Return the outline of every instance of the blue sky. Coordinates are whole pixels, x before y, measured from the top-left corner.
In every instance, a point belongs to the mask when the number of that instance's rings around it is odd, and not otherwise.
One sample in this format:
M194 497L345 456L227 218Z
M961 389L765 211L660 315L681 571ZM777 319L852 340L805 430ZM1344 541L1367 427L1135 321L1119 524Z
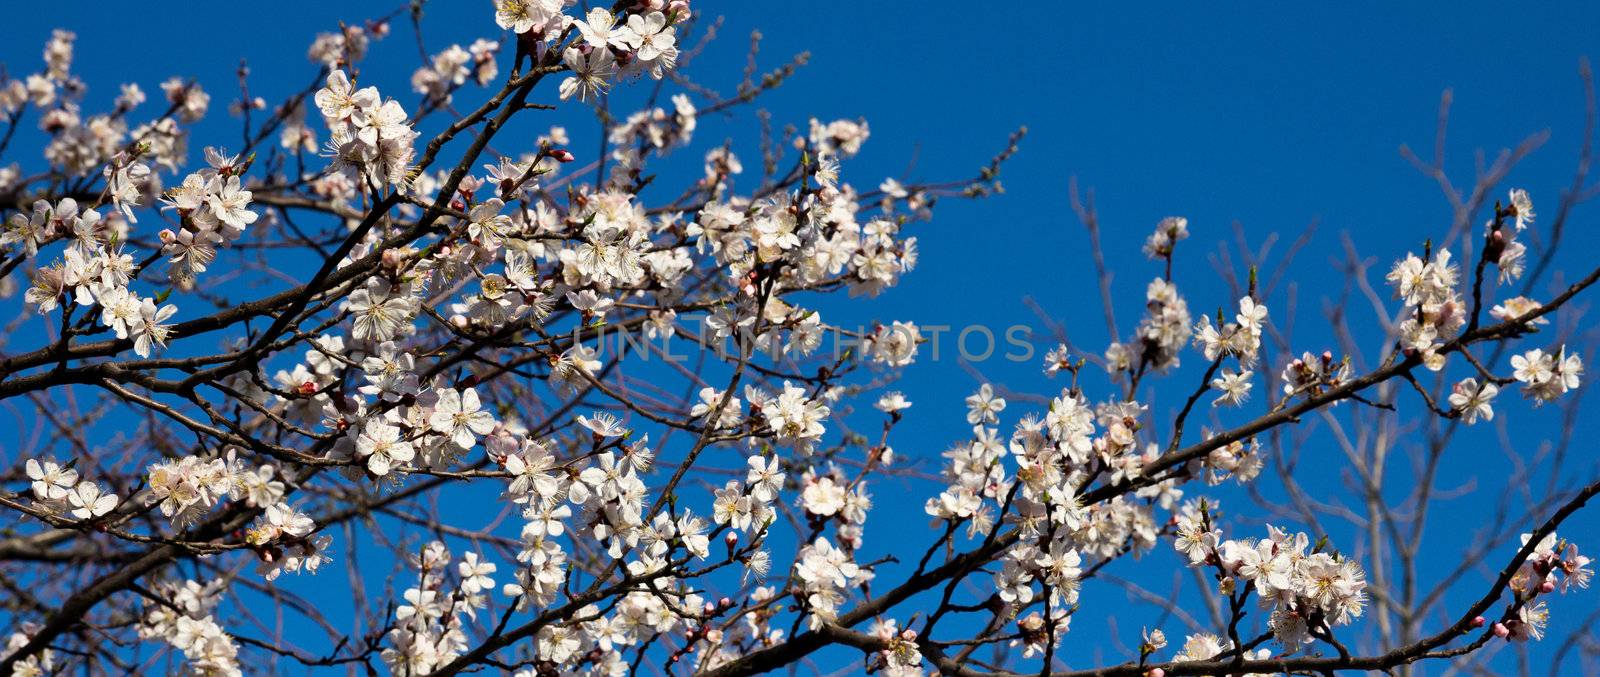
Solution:
M1041 325L1023 298L1030 297L1065 326L1074 342L1098 352L1107 341L1083 229L1066 206L1068 177L1094 189L1121 327L1127 333L1141 310L1144 283L1160 272L1137 248L1160 217L1184 214L1194 235L1180 246L1177 280L1197 313L1230 302L1206 257L1231 240L1235 221L1252 244L1281 232L1277 253L1309 223L1318 225L1294 272L1296 350L1332 348L1322 315L1339 300L1338 272L1329 267L1345 234L1380 267L1447 230L1451 214L1435 183L1400 158L1402 143L1431 158L1440 94L1454 90L1446 167L1459 184L1470 183L1479 151L1488 156L1546 129L1550 140L1516 169L1508 184L1525 187L1548 215L1570 179L1584 127L1579 58L1593 55L1600 4L1568 2L1518 8L1474 2L1435 7L1343 2L1294 8L1269 3L1071 6L1047 2L991 7L976 2L815 1L807 2L699 2L702 15L727 15L721 38L688 73L727 92L739 75L749 30L763 31L763 70L804 49L813 57L798 76L762 100L778 124L865 116L874 132L865 152L845 166L845 179L870 187L882 176L937 180L966 176L992 155L1019 124L1030 128L1021 152L1003 171L1006 194L976 203L945 201L931 224L916 226L923 260L902 286L868 305L837 305L830 320L910 319L925 324ZM237 124L223 114L240 57L253 68L252 89L272 102L303 86L314 70L303 55L314 33L390 11L393 2L360 2L273 5L174 2L159 9L62 1L10 9L0 59L16 75L35 69L47 30L63 26L79 33L75 70L90 84L89 108L106 107L118 82L136 80L150 93L170 74L196 77L213 95L213 114L197 130L190 147L238 142ZM1452 568L1462 527L1475 524L1513 466L1499 446L1504 435L1529 455L1557 429L1556 413L1508 406L1505 428L1479 426L1459 435L1444 485L1475 481L1479 493L1437 504L1435 530L1458 529L1425 559L1421 577L1431 579ZM967 434L960 400L977 385L971 371L948 359L912 367L897 384L916 404L892 443L899 452L937 468L938 453ZM1088 591L1074 637L1104 654L1069 656L1074 667L1121 660L1109 636L1131 646L1152 614L1116 607L1126 597L1113 588ZM485 3L437 1L430 6L426 39L429 52L496 32ZM417 61L409 27L399 22L393 38L375 45L365 77L398 96ZM1557 269L1580 275L1599 247L1588 208L1578 208ZM1305 468L1323 476L1307 486L1339 495L1343 460L1311 422ZM1019 366L992 360L977 367L986 377L1020 390L1049 393L1060 387L1038 375L1038 359ZM729 121L704 120L695 145L702 150L728 136L747 140L755 121L748 111ZM880 486L878 518L922 524L920 500ZM1558 634L1597 606L1592 592L1554 600ZM1166 559L1111 570L1162 591L1171 581ZM885 530L868 532L869 552L896 552L928 541ZM1600 551L1600 521L1591 517L1563 531ZM1580 447L1566 480L1585 481L1597 472L1593 452ZM1493 562L1463 577L1458 599L1475 599ZM1195 376L1156 385L1175 398ZM1285 319L1286 288L1271 303L1274 320ZM1224 504L1249 505L1240 492L1223 489ZM1548 661L1551 645L1534 649L1533 665ZM1493 665L1498 672L1516 665L1503 655ZM1368 323L1362 345L1378 348ZM1156 420L1168 420L1172 410L1157 405ZM1116 625L1086 622L1110 613Z

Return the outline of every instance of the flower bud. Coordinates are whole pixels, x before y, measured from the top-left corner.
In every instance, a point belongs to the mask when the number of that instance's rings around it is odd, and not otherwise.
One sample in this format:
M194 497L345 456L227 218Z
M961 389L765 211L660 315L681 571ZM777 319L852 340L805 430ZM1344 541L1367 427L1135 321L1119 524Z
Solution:
M1477 616L1472 620L1471 624L1473 628L1479 628L1483 627L1486 623L1486 619L1482 616Z
M575 160L575 156L569 151L565 149L557 149L550 151L549 155L561 163L568 163Z
M1485 239L1484 256L1486 260L1493 262L1497 262L1504 251L1507 243L1507 238L1502 230L1491 230L1487 235Z
M1496 622L1492 628L1493 634L1497 637L1504 639L1508 637L1510 633L1509 629L1502 623Z

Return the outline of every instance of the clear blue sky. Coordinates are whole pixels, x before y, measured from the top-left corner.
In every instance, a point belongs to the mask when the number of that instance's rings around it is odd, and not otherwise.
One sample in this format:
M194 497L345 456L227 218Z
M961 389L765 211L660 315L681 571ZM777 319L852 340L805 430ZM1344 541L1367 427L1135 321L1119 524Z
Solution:
M738 77L750 29L763 30L763 70L804 49L813 52L810 66L763 101L779 124L865 116L874 132L865 152L845 167L845 179L868 187L887 175L934 180L966 176L1000 148L1012 128L1030 127L1021 152L1003 173L1007 194L977 203L945 201L932 224L917 225L922 265L900 287L866 307L837 306L830 320L910 319L926 324L1040 325L1022 298L1029 295L1066 326L1074 342L1098 351L1107 343L1083 230L1066 206L1068 176L1095 190L1124 333L1141 312L1143 286L1160 271L1138 253L1139 243L1163 215L1187 215L1193 236L1181 246L1177 280L1197 313L1229 302L1207 259L1239 223L1252 244L1277 231L1290 240L1312 221L1319 227L1295 274L1297 350L1331 348L1322 313L1338 299L1337 273L1327 266L1345 233L1380 266L1446 231L1451 214L1436 185L1407 164L1396 150L1404 143L1431 158L1439 95L1454 89L1447 167L1460 184L1472 180L1476 152L1494 153L1544 129L1551 139L1511 175L1550 216L1575 164L1584 120L1578 60L1596 53L1600 4L1561 2L1516 9L1482 1L1408 7L1372 2L1286 7L1272 3L1073 6L1069 3L987 4L943 1L815 0L804 2L698 2L700 14L727 16L720 41L688 71L725 92ZM120 81L138 81L153 97L169 75L194 76L213 94L213 113L191 139L191 153L208 144L237 144L237 123L224 115L239 58L250 61L253 90L273 102L305 85L314 71L303 55L314 33L389 11L395 2L117 5L62 1L8 8L0 58L15 76L33 71L49 28L66 27L79 33L75 70L90 84L89 108L106 107ZM1437 504L1435 530L1455 529L1423 563L1427 581L1451 568L1465 528L1476 526L1513 465L1500 449L1500 435L1510 435L1528 457L1556 428L1555 413L1512 406L1504 429L1480 425L1461 436L1450 457L1461 469L1443 478L1449 487L1475 479L1478 493ZM898 385L916 404L892 445L934 470L941 451L967 434L960 400L977 385L970 372L949 359L912 367ZM1089 589L1068 646L1074 668L1123 658L1109 635L1130 646L1152 614L1124 607L1118 588ZM487 3L437 1L429 6L428 51L495 34ZM399 97L417 60L409 26L401 22L365 64L367 81ZM1577 274L1600 250L1591 209L1578 209L1558 268ZM1343 462L1320 428L1310 427L1305 469L1323 476L1308 486L1334 491ZM1020 367L995 360L978 366L987 377L1015 388L1048 393L1059 387L1040 377L1037 359ZM880 484L877 520L921 525L921 486L909 499ZM1153 558L1144 566L1131 562L1110 570L1164 593L1171 584L1167 559ZM1597 606L1591 591L1553 600L1557 638ZM915 549L930 537L881 527L868 532L868 554ZM701 149L754 128L749 112L729 122L704 120L696 143ZM1513 552L1507 548L1464 578L1453 599L1475 599L1490 571ZM1600 551L1600 520L1591 515L1562 531ZM1594 449L1579 444L1569 480L1585 480L1596 473ZM1286 320L1283 292L1270 302L1274 320ZM1245 509L1247 498L1224 488L1224 502ZM1157 386L1174 397L1194 377ZM1507 651L1491 665L1507 672L1516 666ZM1534 667L1548 660L1549 645L1534 649ZM317 587L308 579L290 583L307 592Z

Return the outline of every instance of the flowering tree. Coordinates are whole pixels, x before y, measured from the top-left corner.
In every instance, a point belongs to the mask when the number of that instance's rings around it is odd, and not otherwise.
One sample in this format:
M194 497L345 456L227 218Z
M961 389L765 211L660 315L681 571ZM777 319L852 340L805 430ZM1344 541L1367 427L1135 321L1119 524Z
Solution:
M568 0L501 0L480 17L486 38L424 57L403 103L365 61L407 19L422 46L422 4L315 38L313 84L273 105L251 93L248 69L239 69L240 146L212 138L194 163L190 127L209 113L211 97L199 82L168 79L156 104L128 83L109 112L85 109L69 31L53 34L38 73L0 80L1 152L36 117L43 158L0 167L0 290L17 309L0 354L0 399L35 411L46 430L0 477L9 525L0 546L9 634L0 673L135 672L165 661L196 673L235 675L273 664L430 676L488 669L531 674L662 672L744 676L806 663L897 674L1063 674L1097 660L1066 641L1083 589L1144 554L1188 564L1209 619L1145 592L1190 627L1171 649L1161 628L1146 628L1130 655L1084 675L1323 673L1469 661L1497 646L1542 638L1561 594L1588 585L1590 561L1555 531L1600 490L1600 482L1558 475L1522 515L1505 506L1468 556L1499 572L1467 607L1440 609L1443 591L1415 580L1419 543L1447 443L1495 415L1499 397L1572 408L1584 369L1572 302L1600 278L1600 267L1538 298L1571 209L1589 195L1587 142L1574 183L1546 221L1525 191L1498 186L1530 144L1504 155L1462 192L1436 163L1418 165L1440 182L1457 218L1435 243L1415 243L1385 274L1393 298L1375 290L1351 244L1346 287L1374 307L1378 328L1362 339L1342 310L1313 341L1290 335L1279 281L1295 255L1219 266L1234 291L1214 313L1192 314L1172 272L1189 224L1177 216L1158 223L1144 250L1156 262L1136 330L1118 333L1108 271L1099 263L1110 349L1054 348L1044 361L1056 391L1036 396L985 383L967 400L972 437L951 445L938 477L891 449L911 401L882 387L934 337L908 321L858 331L829 322L821 311L890 288L917 263L915 230L942 197L988 197L1021 133L970 180L857 189L840 172L869 136L866 122L845 120L773 130L763 112L759 148L712 143L675 167L703 119L735 112L786 81L804 56L761 76L751 61L735 94L720 94L684 74L716 27L681 0L625 1L581 12ZM1295 429L1321 420L1356 471L1365 538L1335 543L1322 522L1336 514L1301 485ZM1207 493L1223 483L1253 486L1267 468L1291 500L1239 521ZM1425 427L1415 486L1398 498L1382 478L1406 418ZM912 516L874 511L869 489L889 477L927 489L925 508ZM357 629L337 629L286 583L298 577L357 607ZM867 518L893 524L933 522L925 544L888 550L865 539ZM543 117L540 133L503 134L529 117L565 114L599 127L591 145ZM1071 198L1099 256L1099 217L1074 185ZM1174 381L1186 395L1168 417L1149 383ZM630 86L642 103L635 113L614 109Z

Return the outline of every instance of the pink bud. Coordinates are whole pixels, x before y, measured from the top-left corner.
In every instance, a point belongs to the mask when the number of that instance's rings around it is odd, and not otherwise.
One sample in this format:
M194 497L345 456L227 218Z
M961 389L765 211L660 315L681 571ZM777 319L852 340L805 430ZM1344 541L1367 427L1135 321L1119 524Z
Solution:
M1477 616L1472 620L1471 624L1473 628L1479 628L1483 627L1486 623L1486 619L1482 616Z
M737 544L739 539L738 534L735 532L731 531L726 534L725 539L727 546L731 548Z
M1146 672L1147 677L1164 677L1165 673L1164 669L1160 668L1154 668Z
M550 151L550 156L562 163L568 163L575 160L575 156L569 151L565 149L558 149Z
M1486 239L1484 255L1487 260L1494 261L1498 261L1506 246L1507 242L1505 234L1500 230L1494 230L1489 233Z
M1493 634L1498 637L1504 639L1508 637L1510 633L1509 629L1502 623L1497 622L1492 626Z
M1551 580L1546 579L1541 585L1539 590L1543 593L1549 593L1555 591L1555 583Z

